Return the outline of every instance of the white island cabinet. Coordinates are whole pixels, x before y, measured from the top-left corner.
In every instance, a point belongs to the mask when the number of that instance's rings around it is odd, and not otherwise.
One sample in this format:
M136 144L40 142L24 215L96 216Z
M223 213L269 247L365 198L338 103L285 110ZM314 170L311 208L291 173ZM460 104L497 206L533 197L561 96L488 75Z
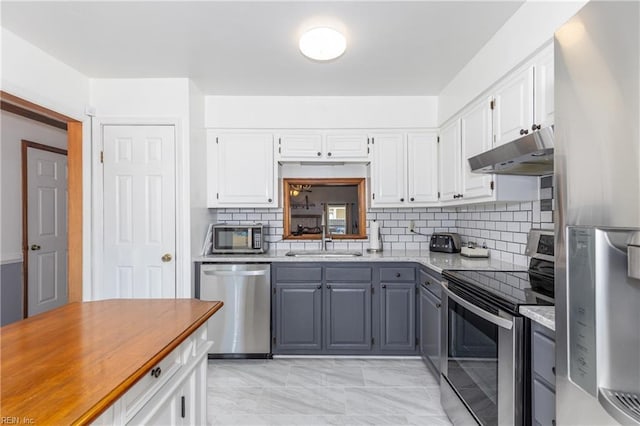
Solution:
M0 390L0 414L2 418L19 419L26 424L80 424L119 425L134 424L201 425L207 422L206 388L208 351L213 343L208 340L207 320L223 306L222 302L187 299L113 299L80 303L75 302L3 327L0 333L2 360L0 367L2 386Z

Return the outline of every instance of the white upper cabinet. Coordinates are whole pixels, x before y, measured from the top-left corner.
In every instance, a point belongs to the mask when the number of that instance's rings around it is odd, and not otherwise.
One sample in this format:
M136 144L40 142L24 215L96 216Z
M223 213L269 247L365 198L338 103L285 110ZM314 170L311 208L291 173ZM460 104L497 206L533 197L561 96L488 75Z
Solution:
M208 207L278 207L276 164L273 157L274 147L273 134L245 132L229 133L220 133L210 130L207 135L207 177Z
M310 162L314 161L327 162L335 161L340 162L349 161L353 162L368 161L368 140L366 132L351 132L294 131L290 132L283 132L276 135L277 141L277 148L276 157L280 162L293 161L301 161Z
M277 135L278 143L278 158L295 159L303 159L305 160L323 157L323 144L322 135L318 133L283 133Z
M369 151L369 139L366 133L356 132L358 133L329 133L325 135L325 153L328 158L344 160L367 160Z
M467 108L462 114L460 118L462 164L460 166L462 182L461 187L461 192L457 198L461 198L468 199L489 196L492 194L492 175L472 173L467 159L471 157L491 149L492 145L492 127L490 103L488 99L481 99Z
M407 185L406 174L406 151L405 138L403 133L391 133L389 134L376 134L370 135L373 152L373 157L371 163L371 207L386 207L404 205L406 198Z
M438 202L438 141L436 132L426 132L422 133L409 133L407 136L407 173L408 191L407 193L409 206L414 205L433 204Z
M537 129L550 126L554 123L554 56L553 45L550 45L541 52L536 58L536 63L534 71L535 76L534 107L534 124Z
M531 131L533 120L534 98L534 67L528 67L528 68L511 76L497 87L494 93L493 106L494 140L493 145L498 146L515 139Z
M437 133L431 131L417 132L408 132L369 134L373 155L371 162L370 202L372 207L420 207L438 204L438 174Z
M444 203L449 203L458 200L461 192L460 174L461 166L461 158L460 151L461 147L460 132L460 120L459 118L452 121L440 129L439 144L439 158L438 167L439 171L440 201Z

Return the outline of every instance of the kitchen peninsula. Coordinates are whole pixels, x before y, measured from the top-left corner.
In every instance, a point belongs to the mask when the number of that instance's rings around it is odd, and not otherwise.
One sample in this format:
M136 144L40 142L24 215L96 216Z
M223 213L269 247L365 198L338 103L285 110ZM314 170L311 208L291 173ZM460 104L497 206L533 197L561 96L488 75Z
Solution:
M167 418L171 414L198 420L206 414L206 406L197 401L206 399L206 353L211 343L207 340L206 321L223 306L222 302L207 302L190 299L120 299L68 304L59 308L1 328L1 413L2 419L14 419L14 423L49 424L77 424L96 423L121 424L131 421ZM173 397L175 404L168 403Z

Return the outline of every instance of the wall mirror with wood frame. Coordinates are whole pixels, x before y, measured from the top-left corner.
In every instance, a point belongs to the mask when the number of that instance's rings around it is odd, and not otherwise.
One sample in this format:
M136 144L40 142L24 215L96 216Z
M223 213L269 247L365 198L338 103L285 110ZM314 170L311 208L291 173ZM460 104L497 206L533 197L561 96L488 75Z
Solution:
M364 178L316 178L312 179L292 178L284 178L283 183L283 239L291 239L310 240L321 239L323 223L326 228L327 235L335 239L366 239L366 191Z

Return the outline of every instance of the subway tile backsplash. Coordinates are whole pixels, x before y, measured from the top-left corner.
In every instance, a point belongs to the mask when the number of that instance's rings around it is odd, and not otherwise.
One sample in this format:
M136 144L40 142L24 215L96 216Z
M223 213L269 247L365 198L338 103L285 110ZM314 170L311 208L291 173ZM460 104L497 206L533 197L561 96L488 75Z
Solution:
M367 232L372 219L380 222L384 250L428 250L429 236L435 232L459 232L464 243L471 241L479 245L485 244L490 250L491 257L526 267L529 261L524 253L528 231L532 228L553 228L552 211L541 211L541 201L530 202L495 203L447 208L397 208L371 209L367 211ZM262 222L267 228L267 240L270 250L282 251L320 248L320 242L309 242L282 240L283 228L283 209L236 209L217 209L218 222L238 223L243 222ZM334 249L365 250L368 246L368 240L337 240L332 243ZM414 222L415 234L409 231L410 220Z

